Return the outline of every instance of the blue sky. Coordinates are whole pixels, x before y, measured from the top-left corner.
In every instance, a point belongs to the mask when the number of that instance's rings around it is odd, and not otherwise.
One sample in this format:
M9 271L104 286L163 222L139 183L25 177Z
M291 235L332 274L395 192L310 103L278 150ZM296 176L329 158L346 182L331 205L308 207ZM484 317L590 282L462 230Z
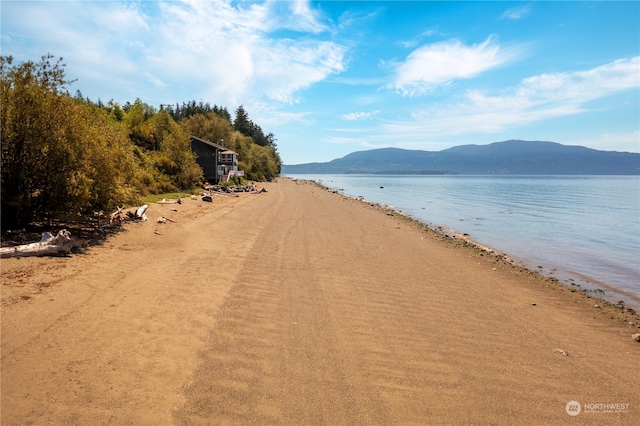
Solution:
M18 61L37 60L47 52L65 59L68 77L78 80L69 88L93 99L123 104L139 98L152 106L194 100L225 106L233 113L240 104L266 133L274 133L285 165L330 160L355 151L391 147L437 151L462 144L483 144L510 139L544 140L605 150L640 152L640 2L505 2L263 1L1 1L1 55L11 55Z

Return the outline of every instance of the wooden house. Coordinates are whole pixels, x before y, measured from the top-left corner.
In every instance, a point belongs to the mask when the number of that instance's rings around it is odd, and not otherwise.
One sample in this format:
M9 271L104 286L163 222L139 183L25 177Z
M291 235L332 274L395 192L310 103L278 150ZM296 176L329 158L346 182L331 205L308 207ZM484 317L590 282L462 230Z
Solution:
M220 140L220 145L191 135L191 150L195 153L197 162L203 170L205 180L210 183L216 184L228 180L232 175L243 176L244 172L238 170L238 157L237 153L224 147L224 141Z

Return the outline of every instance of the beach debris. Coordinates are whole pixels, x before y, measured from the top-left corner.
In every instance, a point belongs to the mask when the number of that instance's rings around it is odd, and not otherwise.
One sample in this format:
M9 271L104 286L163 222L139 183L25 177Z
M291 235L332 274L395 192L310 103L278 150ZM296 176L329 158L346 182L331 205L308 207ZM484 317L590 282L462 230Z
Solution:
M537 305L534 301L528 300L527 303L528 304L531 306L537 306Z
M163 200L156 202L159 204L182 204L181 198L179 196L177 200L166 200L166 198L161 199Z
M124 208L124 206L122 207L116 206L117 208L116 212L115 212L110 215L110 219L109 221L110 225L122 225L123 221L122 213Z
M82 247L84 242L76 239L72 239L71 234L68 230L64 229L59 231L55 237L49 232L44 232L40 241L32 243L11 247L0 248L0 257L4 258L13 257L39 256L56 255L69 253L75 247Z
M632 337L632 339L638 342L640 342L640 334L634 334Z
M97 227L100 228L101 224L101 218L104 217L104 212L102 211L94 211L93 214L94 218L95 216L97 220Z
M563 356L569 356L569 354L566 350L559 348L557 348L552 351L561 354Z
M203 188L211 193L215 192L227 194L231 194L243 192L258 193L253 182L248 184L240 185L214 185L206 184Z
M169 218L162 216L163 217L159 217L157 221L158 223L162 223L163 224L169 222L175 223L177 222Z
M137 217L143 219L146 217L145 213L148 207L149 206L145 204L137 209L135 214L136 216Z
M208 195L202 195L202 201L207 202L212 202L213 200L212 196L207 194Z
M128 211L127 213L127 217L131 220L140 220L145 221L149 220L145 213L148 207L146 204L141 206L134 212Z

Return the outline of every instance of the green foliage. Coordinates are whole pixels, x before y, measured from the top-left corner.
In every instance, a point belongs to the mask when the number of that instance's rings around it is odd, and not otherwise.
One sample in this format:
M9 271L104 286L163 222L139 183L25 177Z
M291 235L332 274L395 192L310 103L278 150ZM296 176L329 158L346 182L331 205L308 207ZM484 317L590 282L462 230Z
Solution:
M215 114L197 114L181 121L180 125L187 134L196 136L215 143L220 143L220 141L225 141L225 145L228 146L228 142L231 140L234 130L229 121Z
M231 176L228 181L220 182L219 185L222 186L237 186L246 184L247 180L240 176Z
M220 140L224 140L224 146L236 152L239 158L239 169L245 171L247 179L251 180L262 181L273 179L279 175L282 163L274 143L263 145L257 144L254 138L237 130L223 119L213 114L206 116L200 114L193 116L179 123L187 133L210 141L219 143ZM244 117L249 125L256 127L248 118L243 108L239 107L240 117ZM275 137L271 136L275 142Z
M169 192L167 193L162 193L144 196L141 201L146 204L156 203L164 199L169 200L176 200L179 198L186 198L190 200L192 193L188 192Z
M133 105L126 111L126 115L124 117L124 122L129 131L129 136L132 142L141 147L148 150L154 150L159 148L159 144L155 136L155 130L154 123L149 119L153 116L151 107L143 103L138 98Z
M22 226L38 215L62 212L81 212L90 209L109 209L120 203L134 200L137 192L126 183L135 173L133 158L126 135L118 124L102 114L98 114L91 105L70 97L64 88L69 82L65 79L64 66L60 60L53 62L51 55L46 55L38 64L30 61L14 66L12 58L2 57L0 61L2 82L0 88L1 105L2 155L2 224L9 227Z
M245 151L244 155L239 162L240 167L245 170L248 178L252 180L261 181L270 180L279 175L281 164L280 159L273 147L251 144Z
M132 205L140 202L140 197L194 188L202 183L202 172L190 147L191 134L218 143L223 140L226 147L238 153L240 168L249 180L268 180L279 175L281 164L273 134L264 135L261 128L250 120L242 105L236 112L236 119L233 124L226 108L191 101L181 107L161 106L160 111L138 99L121 107L111 99L108 103L93 102L78 90L73 97L66 91L69 84L62 61L47 54L38 62L29 61L15 65L11 57L0 57L1 196L2 228L24 226L36 217L50 214L90 212L94 210L112 211L118 205ZM245 182L241 177L231 177L237 183Z
M249 119L248 114L242 105L236 109L236 117L233 124L235 130L243 134L252 138L253 142L261 146L269 146L276 147L276 139L272 132L265 136L261 127Z
M161 109L166 109L175 121L178 122L196 115L204 115L208 116L212 113L227 121L229 123L231 123L231 115L225 107L214 105L213 107L208 103L199 102L199 103L194 100L186 103L183 102L181 107L179 104L174 105L161 105Z

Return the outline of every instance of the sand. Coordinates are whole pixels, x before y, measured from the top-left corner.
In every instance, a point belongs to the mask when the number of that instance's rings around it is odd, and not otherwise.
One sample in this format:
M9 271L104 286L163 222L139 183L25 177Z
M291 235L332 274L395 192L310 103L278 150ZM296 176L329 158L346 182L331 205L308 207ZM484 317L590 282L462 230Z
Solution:
M634 317L608 306L595 307L594 300L498 258L443 237L400 216L323 189L310 183L282 179L265 185L267 193L215 198L213 203L187 199L182 205L151 205L148 211L150 222L129 224L126 230L83 254L60 258L2 259L2 340L1 425L38 424L129 424L133 425L250 424L327 425L402 424L635 424L640 416L640 344L630 337L638 331ZM569 401L579 401L582 410L576 417L566 414ZM157 216L171 217L176 223L156 224Z

